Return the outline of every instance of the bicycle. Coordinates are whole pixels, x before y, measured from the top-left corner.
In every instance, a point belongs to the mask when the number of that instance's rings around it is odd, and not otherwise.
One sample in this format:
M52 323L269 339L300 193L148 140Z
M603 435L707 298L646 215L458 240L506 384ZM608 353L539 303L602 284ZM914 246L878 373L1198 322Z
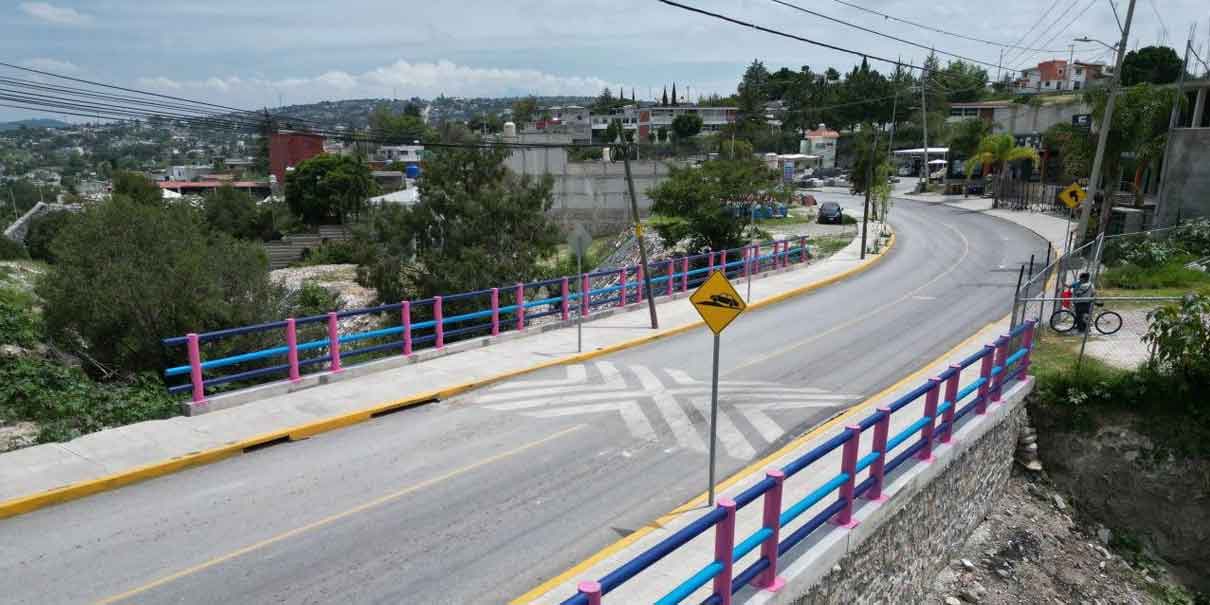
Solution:
M1092 322L1092 326L1102 335L1112 335L1121 329L1123 321L1121 316L1113 311L1105 310L1097 314ZM1077 318L1074 310L1060 309L1053 313L1050 319L1050 326L1055 332L1060 334L1069 332L1075 328ZM1093 302L1094 306L1103 307L1105 303Z

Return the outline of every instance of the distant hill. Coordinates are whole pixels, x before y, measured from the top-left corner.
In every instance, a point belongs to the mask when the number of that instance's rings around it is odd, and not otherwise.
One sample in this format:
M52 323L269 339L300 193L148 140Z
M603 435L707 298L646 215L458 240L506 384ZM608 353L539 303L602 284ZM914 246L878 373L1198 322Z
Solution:
M36 118L7 122L0 122L0 131L16 130L22 127L35 128L64 128L72 125L58 120L45 118Z
M429 100L420 98L402 99L349 99L287 106L269 110L271 114L334 126L338 125L355 129L367 127L370 113L378 106L385 106L396 112L402 112L406 105L411 103L428 110L427 116L430 123L437 123L445 120L466 121L479 114L499 114L511 110L511 105L518 97L476 98L440 97ZM594 101L594 97L536 97L539 106L575 104L588 105Z

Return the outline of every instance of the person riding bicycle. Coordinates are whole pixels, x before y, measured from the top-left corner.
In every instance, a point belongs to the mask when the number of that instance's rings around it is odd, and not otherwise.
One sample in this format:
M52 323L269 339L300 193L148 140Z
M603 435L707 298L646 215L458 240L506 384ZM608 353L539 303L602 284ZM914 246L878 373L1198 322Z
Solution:
M1078 280L1070 285L1071 295L1074 301L1075 329L1082 333L1087 331L1087 321L1092 309L1095 290L1088 272L1083 272L1078 275Z

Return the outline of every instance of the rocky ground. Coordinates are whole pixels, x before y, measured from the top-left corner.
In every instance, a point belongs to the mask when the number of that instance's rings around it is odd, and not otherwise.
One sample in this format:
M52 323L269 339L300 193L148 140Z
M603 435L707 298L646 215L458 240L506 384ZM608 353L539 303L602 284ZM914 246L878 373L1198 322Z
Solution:
M961 548L952 554L950 565L936 577L930 597L924 602L951 605L978 603L990 605L1045 604L1103 605L1159 603L1164 604L1195 604L1180 590L1168 585L1168 579L1161 567L1146 558L1122 549L1110 530L1081 520L1064 497L1053 489L1043 473L1034 473L1017 467L999 502Z

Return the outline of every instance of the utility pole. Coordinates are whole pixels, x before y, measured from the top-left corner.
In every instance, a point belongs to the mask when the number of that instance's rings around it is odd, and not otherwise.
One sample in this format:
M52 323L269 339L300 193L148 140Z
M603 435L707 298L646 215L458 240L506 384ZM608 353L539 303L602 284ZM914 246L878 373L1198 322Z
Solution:
M623 141L621 145L623 152L624 167L630 199L634 228L640 254L640 261L644 275L644 283L637 286L646 289L649 310L652 329L658 329L658 320L653 293L651 286L651 273L649 269L642 224L640 220L636 194L629 161L629 144L625 143L623 134Z
M1072 90L1072 74L1074 62L1074 44L1069 44L1069 60L1065 69L1065 74L1066 90Z
M869 156L866 175L864 206L862 225L861 246L860 259L864 259L866 254L867 244L868 216L870 211L871 193L874 172L873 167L878 156L877 152L879 133L875 132L874 141Z
M1159 203L1157 207L1157 213L1166 211L1169 191L1167 184L1170 165L1169 159L1171 150L1173 130L1179 126L1180 119L1184 97L1184 83L1189 64L1190 55L1196 24L1191 27L1190 35L1187 41L1184 59L1177 84L1177 92L1170 115L1168 131L1164 153L1159 184ZM1162 220L1161 216L1156 218Z
M928 188L929 169L928 160L928 137L926 97L928 78L928 74L927 67L922 70L921 89L923 147L922 154L923 158L922 169L922 179L920 183L920 193L927 192ZM927 66L927 59L925 65Z
M1130 0L1122 32L1122 36L1117 48L1114 72L1111 77L1105 111L1101 121L1097 147L1090 177L1087 201L1081 208L1080 220L1077 229L1076 248L1085 241L1091 207L1095 201L1100 185L1101 174L1109 131L1111 127L1114 108L1126 48L1136 0ZM1108 212L1112 203L1107 195L1102 203L1102 212Z

